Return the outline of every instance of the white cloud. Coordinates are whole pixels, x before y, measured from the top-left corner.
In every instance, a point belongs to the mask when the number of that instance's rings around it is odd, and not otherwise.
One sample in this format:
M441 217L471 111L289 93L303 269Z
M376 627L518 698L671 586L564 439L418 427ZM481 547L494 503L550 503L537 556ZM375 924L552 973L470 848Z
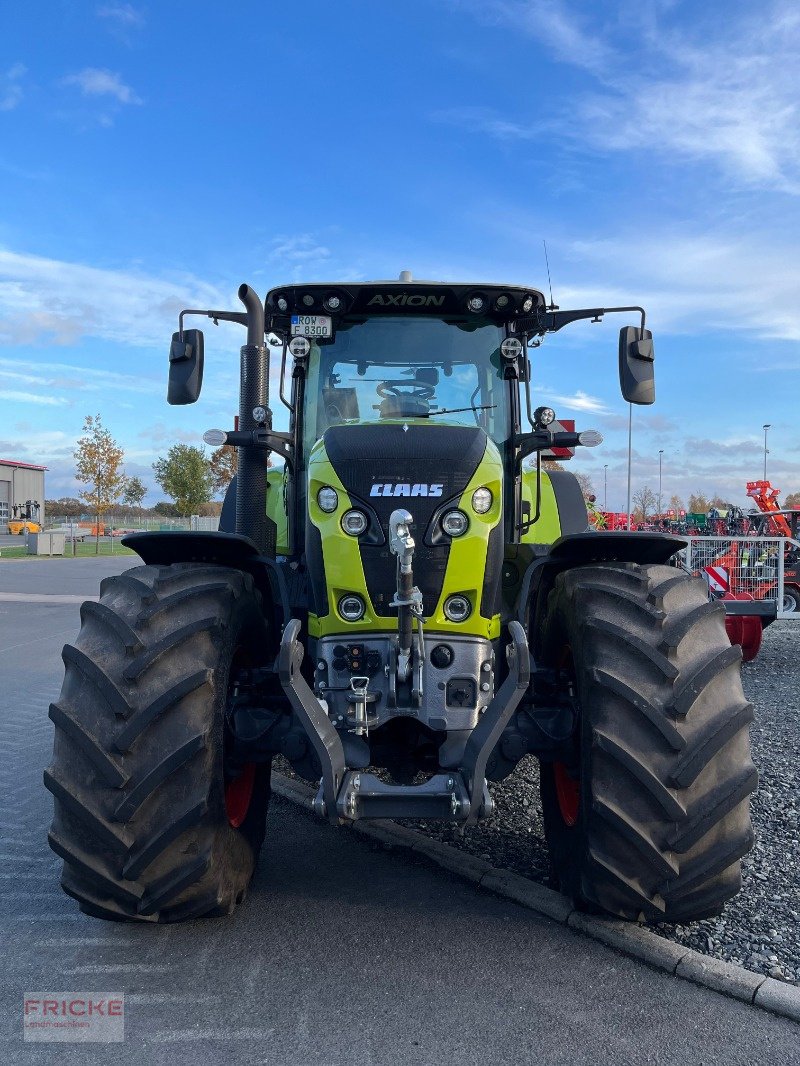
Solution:
M68 402L64 397L54 397L22 391L0 388L0 400L29 404L52 406L59 406Z
M551 392L547 387L537 385L536 391L554 404L558 410L564 407L568 410L604 414L608 412L608 407L601 399L594 397L579 389L574 394L568 395L558 395Z
M26 72L26 66L17 62L0 75L0 111L10 111L16 108L22 99L23 91L21 81Z
M142 25L144 21L144 14L128 3L117 2L101 5L97 10L98 17L110 20L124 27L129 28Z
M294 264L328 259L332 256L330 249L318 243L313 236L306 234L289 237L277 237L273 243L271 254L276 259L282 259Z
M0 249L0 342L9 345L30 344L43 339L56 344L71 344L83 337L91 336L113 342L115 347L121 344L156 348L161 351L176 328L178 312L185 307L223 308L231 305L231 298L216 288L191 276L167 279L146 275L129 270L111 270Z
M777 0L744 17L731 14L714 22L699 15L687 21L684 12L649 8L650 28L633 25L641 12L603 23L597 10L592 24L560 0L465 0L477 16L527 31L564 63L586 70L596 85L592 91L580 91L564 100L555 115L532 125L485 114L479 119L482 130L504 140L514 136L524 139L556 132L604 152L646 148L671 161L712 161L740 184L800 195L800 75L796 57L800 46L800 9L788 0ZM463 113L464 125L471 121L470 113Z
M140 374L136 375L65 363L48 362L23 358L0 357L0 388L4 388L4 382L14 382L39 388L46 396L63 390L112 394L116 397L121 393L131 393L149 395L161 395L164 391L163 380L150 378Z
M489 108L479 107L456 107L434 112L431 117L435 120L489 135L500 141L536 140L541 136L537 127L511 121L498 115Z
M735 238L721 235L687 236L669 232L652 232L646 242L626 237L601 240L571 242L566 251L576 283L570 290L559 286L559 301L565 306L611 306L634 302L643 304L651 321L661 331L691 333L746 330L755 331L765 339L800 341L800 265L795 246L787 240L781 243L753 236ZM605 285L595 279L609 278Z
M69 86L74 85L79 88L84 96L93 97L110 97L122 104L141 104L142 100L137 96L129 86L124 83L119 75L108 70L97 68L86 68L61 80L63 84Z

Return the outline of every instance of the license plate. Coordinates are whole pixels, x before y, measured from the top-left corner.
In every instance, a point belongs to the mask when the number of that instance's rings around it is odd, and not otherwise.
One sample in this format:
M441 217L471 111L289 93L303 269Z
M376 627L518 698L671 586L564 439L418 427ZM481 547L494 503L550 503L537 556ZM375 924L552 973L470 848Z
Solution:
M291 315L291 335L312 338L329 338L333 336L331 316L313 315Z

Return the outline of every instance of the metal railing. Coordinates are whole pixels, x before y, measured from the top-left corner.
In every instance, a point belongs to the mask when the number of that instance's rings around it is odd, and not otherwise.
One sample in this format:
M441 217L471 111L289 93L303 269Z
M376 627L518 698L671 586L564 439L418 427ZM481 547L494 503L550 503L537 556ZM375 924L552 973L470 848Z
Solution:
M800 542L783 537L720 537L690 536L688 547L680 553L682 563L693 573L704 578L713 593L728 594L736 598L777 602L778 618L800 619Z

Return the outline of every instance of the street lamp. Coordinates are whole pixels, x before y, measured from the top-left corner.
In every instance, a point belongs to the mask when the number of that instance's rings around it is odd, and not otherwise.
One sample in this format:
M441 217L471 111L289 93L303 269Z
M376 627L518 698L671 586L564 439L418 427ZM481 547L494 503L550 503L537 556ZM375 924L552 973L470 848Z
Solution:
M604 510L607 511L607 476L608 464L604 464Z
M658 512L660 516L662 513L662 457L664 453L664 449L660 449L658 453L659 457L659 480L658 503Z
M767 444L767 437L768 431L771 427L771 424L764 424L763 427L764 433L764 465L763 480L767 481L767 457L768 453Z

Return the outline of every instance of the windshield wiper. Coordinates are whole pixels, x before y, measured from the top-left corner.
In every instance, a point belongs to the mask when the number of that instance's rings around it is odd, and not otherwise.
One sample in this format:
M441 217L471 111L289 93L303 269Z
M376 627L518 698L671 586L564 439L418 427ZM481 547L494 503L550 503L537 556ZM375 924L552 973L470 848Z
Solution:
M430 417L453 413L459 413L493 409L497 407L496 403L489 405L480 405L472 407L467 407L451 409L445 409L434 411L430 411L425 414L418 414L413 417Z

